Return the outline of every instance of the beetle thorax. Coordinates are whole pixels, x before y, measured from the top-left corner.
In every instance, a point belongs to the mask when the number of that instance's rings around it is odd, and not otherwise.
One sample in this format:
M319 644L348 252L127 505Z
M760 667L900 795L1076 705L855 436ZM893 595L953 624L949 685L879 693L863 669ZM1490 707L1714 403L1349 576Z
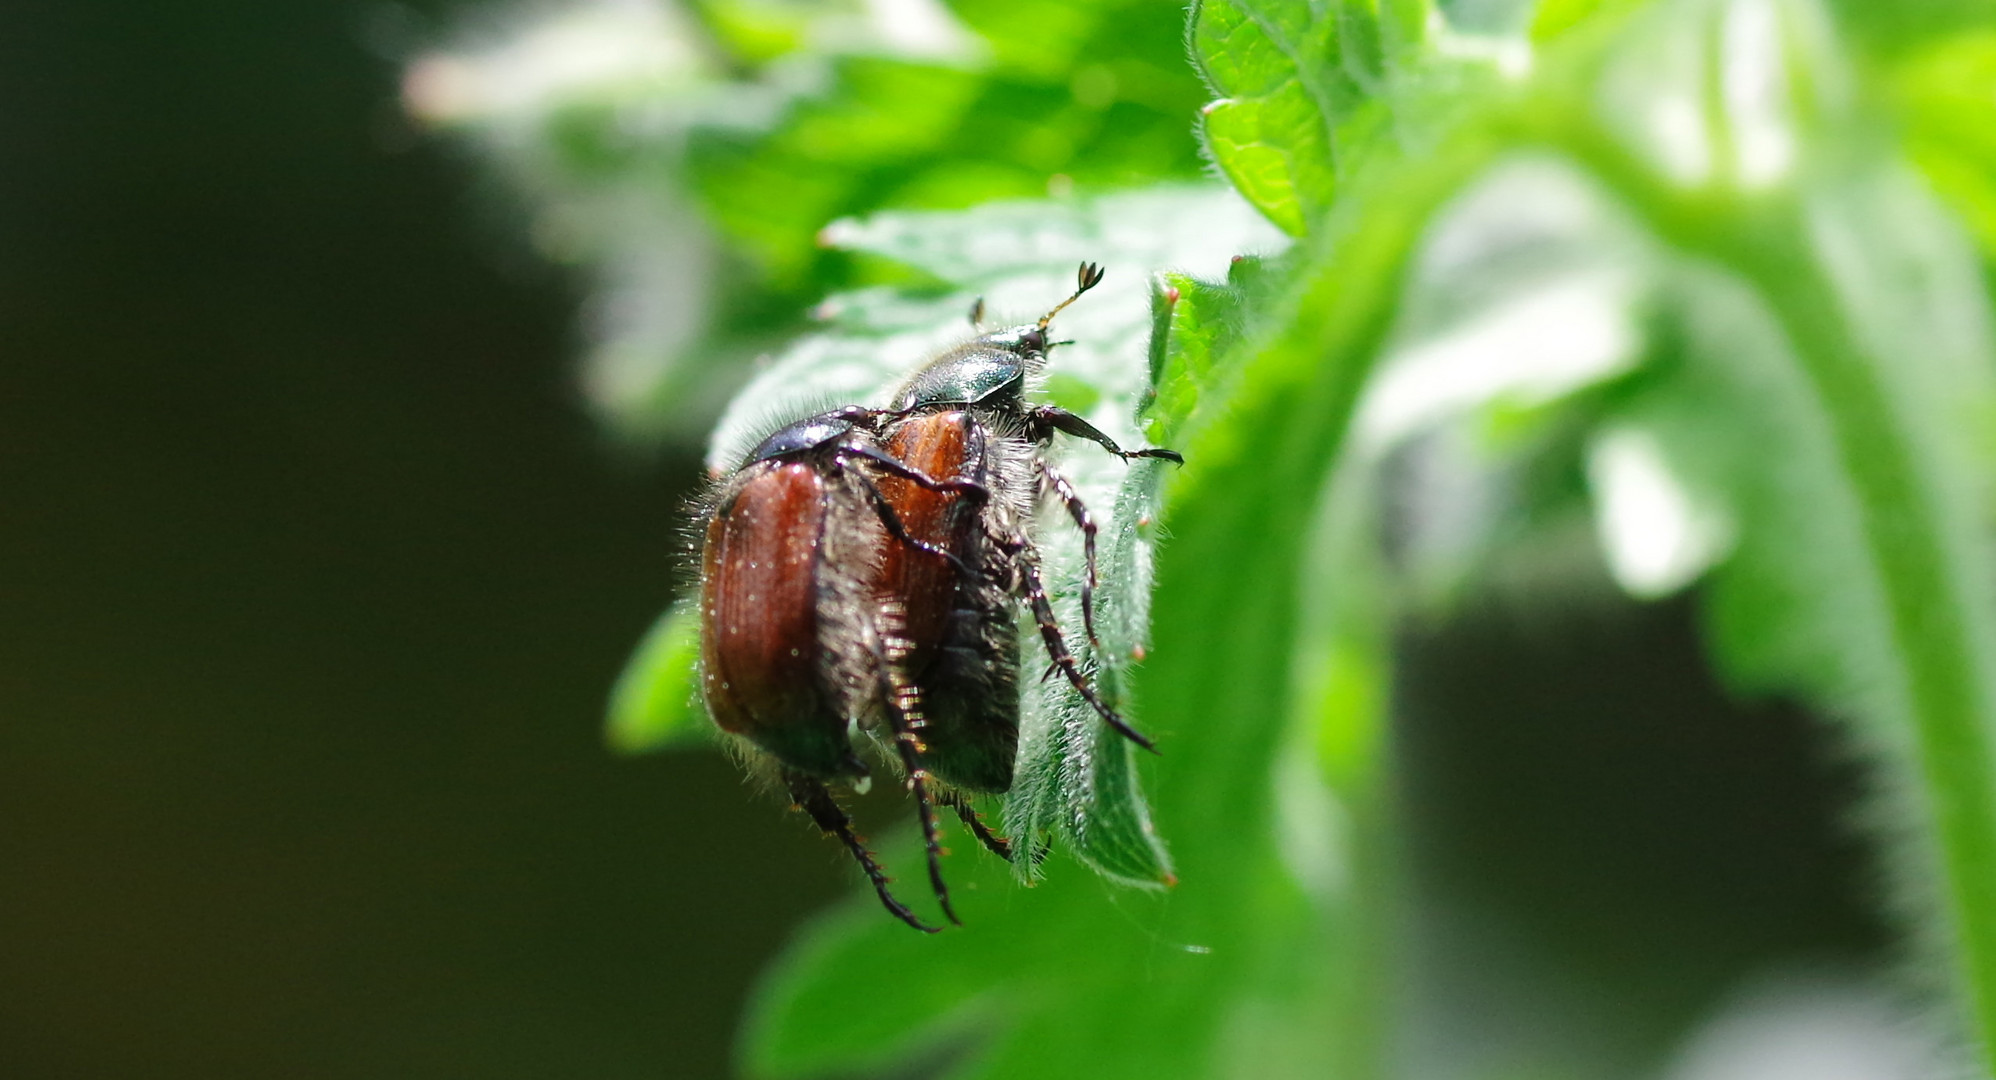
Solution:
M988 334L944 352L915 373L894 396L893 409L902 410L945 405L975 405L1005 409L1018 407L1024 396L1026 382L1043 360L1043 352L1033 346L1045 337L1031 326Z

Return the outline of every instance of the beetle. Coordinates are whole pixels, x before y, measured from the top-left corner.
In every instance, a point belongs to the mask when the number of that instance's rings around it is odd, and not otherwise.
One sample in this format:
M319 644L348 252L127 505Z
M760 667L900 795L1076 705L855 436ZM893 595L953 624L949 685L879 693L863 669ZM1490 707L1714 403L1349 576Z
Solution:
M857 728L885 726L915 794L931 856L931 878L946 914L955 921L936 861L941 847L921 756L921 694L907 675L894 605L880 596L876 581L885 550L903 545L933 558L952 559L950 553L909 536L875 486L871 474L892 475L954 493L969 486L935 481L882 455L870 436L877 412L851 407L797 420L767 437L711 495L705 518L700 597L702 692L716 725L750 748L751 765L763 765L823 831L840 839L863 868L887 910L913 928L934 932L888 892L888 879L831 793L832 782L864 789L870 777L851 740Z
M981 335L937 356L908 379L887 409L847 406L791 422L759 443L700 509L705 522L701 583L701 683L710 714L825 832L840 839L862 867L889 913L918 930L934 931L891 895L888 878L831 792L832 783L863 789L870 777L852 742L863 731L890 745L917 803L932 888L946 917L957 923L941 871L935 804L950 805L985 847L1009 860L1012 848L979 821L967 797L1010 790L1018 742L1019 652L1014 603L1027 604L1054 663L1108 724L1147 749L1153 744L1100 700L1068 648L1038 572L1039 555L1030 533L1034 509L1048 493L1061 499L1085 537L1084 621L1092 641L1095 525L1072 487L1044 459L1055 431L1087 437L1127 460L1149 456L1183 462L1169 449L1126 450L1070 412L1025 401L1027 383L1044 366L1052 318L1102 279L1100 267L1082 264L1075 292L1033 324Z
M985 333L939 354L912 375L891 398L881 439L887 453L934 476L972 483L987 493L975 506L963 496L890 477L879 485L887 499L925 542L944 547L979 572L957 583L953 615L932 644L940 656L924 677L933 711L951 718L940 726L952 732L962 752L936 756L936 772L976 791L1009 789L1017 732L1017 646L1007 596L1027 604L1052 663L1096 713L1118 733L1150 751L1156 746L1104 702L1081 670L1057 621L1039 570L1040 557L1031 533L1036 507L1046 498L1058 499L1083 535L1085 569L1080 598L1085 632L1099 653L1092 602L1097 584L1097 526L1075 488L1046 458L1056 432L1087 439L1126 461L1153 457L1183 465L1182 454L1161 447L1126 450L1082 417L1054 405L1029 402L1027 394L1057 344L1047 337L1053 318L1103 280L1104 268L1086 261L1077 270L1075 290L1036 322ZM950 599L938 577L943 568L889 555L889 588L919 610L940 611ZM926 506L946 502L954 513L939 529L923 529ZM992 672L1005 672L1004 693L991 693ZM982 302L971 309L974 324L981 314Z

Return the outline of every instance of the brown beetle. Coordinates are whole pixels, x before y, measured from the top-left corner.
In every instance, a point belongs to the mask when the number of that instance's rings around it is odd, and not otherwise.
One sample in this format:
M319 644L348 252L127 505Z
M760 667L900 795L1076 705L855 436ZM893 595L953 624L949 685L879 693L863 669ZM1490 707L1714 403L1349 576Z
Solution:
M1010 789L1019 731L1019 644L1012 602L1002 577L994 575L990 504L995 492L983 428L964 412L951 411L889 419L881 441L884 454L935 482L927 483L895 475L882 476L875 486L912 542L888 544L876 581L895 618L903 654L900 665L921 692L925 715L922 750L925 767L946 785L944 795L986 846L1009 858L1009 846L986 831L962 799L963 794L999 794ZM950 558L938 559L933 551L949 552Z
M923 677L934 713L954 705L965 721L943 725L960 734L965 752L958 761L936 755L936 774L978 791L1009 789L1017 722L1017 648L1010 599L1023 600L1032 613L1051 661L1089 705L1118 732L1148 750L1154 744L1100 699L1071 652L1039 573L1040 558L1031 531L1038 505L1048 497L1060 501L1084 536L1085 569L1080 598L1086 635L1099 648L1094 627L1097 526L1072 484L1046 460L1055 432L1088 439L1123 459L1157 458L1184 463L1177 452L1153 447L1128 451L1071 411L1026 401L1026 391L1047 363L1051 319L1103 280L1102 267L1086 262L1078 268L1076 290L1035 323L989 332L946 351L915 372L894 396L883 438L889 455L920 466L928 475L972 483L987 494L975 508L958 499L947 529L917 534L978 571L960 579L954 598L963 616L946 630L943 672ZM915 517L917 508L949 497L914 485L881 485L903 521ZM896 594L914 599L922 586L952 568L931 563L887 583ZM978 694L990 670L1007 672L1001 702ZM922 606L937 611L949 596L933 586ZM993 751L1005 748L1002 783ZM981 665L965 662L973 651L983 659Z
M705 507L701 666L704 697L718 726L744 741L822 830L839 838L862 866L887 910L912 927L933 932L888 892L886 874L852 829L829 784L865 785L868 769L854 752L853 735L862 730L889 742L918 805L932 888L947 918L957 921L941 871L935 803L951 806L986 847L1010 859L1010 845L982 825L966 798L1003 792L1011 787L1019 727L1017 601L1029 604L1053 662L1108 723L1147 749L1152 744L1099 699L1069 650L1038 574L1038 555L1029 533L1035 507L1047 493L1061 498L1084 533L1088 564L1081 605L1093 639L1094 525L1073 489L1043 459L1054 430L1087 437L1123 457L1180 458L1169 450L1125 451L1086 422L1055 407L1025 405L1024 383L1043 366L1052 316L1101 280L1100 268L1084 263L1075 292L1035 324L980 336L937 357L911 377L888 411L851 406L792 423L761 442Z
M911 606L882 587L887 560L914 557L969 572L953 553L909 534L874 478L910 484L943 500L985 497L976 485L933 479L879 451L871 431L881 414L855 406L798 421L769 436L717 491L707 512L702 573L701 687L716 725L755 748L751 758L771 765L778 781L823 830L841 839L864 869L888 911L917 929L932 931L889 893L887 876L856 834L828 784L866 785L869 771L853 749L854 730L876 731L890 741L916 798L929 851L930 879L946 916L956 921L940 871L940 838L933 812L937 800L953 806L988 847L1009 858L1005 842L990 834L958 794L933 795L924 761L926 720L922 687L911 675L912 644L905 630Z

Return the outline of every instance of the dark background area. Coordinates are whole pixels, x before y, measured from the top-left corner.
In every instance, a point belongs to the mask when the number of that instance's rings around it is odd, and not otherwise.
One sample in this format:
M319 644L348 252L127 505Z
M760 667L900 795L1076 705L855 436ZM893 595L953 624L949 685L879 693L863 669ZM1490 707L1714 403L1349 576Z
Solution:
M687 453L641 460L604 443L570 389L577 284L534 260L476 165L400 120L395 59L369 47L382 18L408 23L410 10L331 2L15 3L0 40L0 856L0 1077L719 1077L750 981L796 922L847 880L842 855L710 752L618 760L601 746L604 694L630 647L674 591L679 498L695 467ZM1493 624L1412 642L1404 687L1418 876L1644 982L1685 1012L1757 957L1873 948L1861 859L1836 822L1854 784L1806 718L1776 708L1740 713L1705 683L1682 604L1527 635Z
M716 753L617 760L598 734L605 692L631 646L672 594L680 493L696 466L687 455L640 462L603 444L571 392L575 285L527 254L475 164L400 120L396 64L367 45L388 9L343 3L135 2L10 4L0 52L0 619L0 1077L720 1076L748 982L797 921L841 883L839 856Z

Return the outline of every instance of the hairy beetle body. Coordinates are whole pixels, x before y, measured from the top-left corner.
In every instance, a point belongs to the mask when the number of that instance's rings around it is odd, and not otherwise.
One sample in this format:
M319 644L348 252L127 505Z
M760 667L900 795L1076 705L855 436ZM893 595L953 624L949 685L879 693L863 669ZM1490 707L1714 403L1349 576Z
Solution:
M1084 533L1087 570L1080 601L1092 641L1095 527L1075 491L1045 459L1055 431L1088 438L1123 458L1179 456L1165 449L1124 450L1080 418L1050 405L1028 405L1026 387L1044 364L1050 319L1101 279L1099 267L1083 263L1075 292L1035 324L988 333L940 354L909 377L886 410L850 406L798 420L769 435L713 493L703 512L701 680L704 697L718 726L768 762L795 804L846 845L891 913L917 930L932 931L889 893L887 876L852 828L828 785L864 783L868 770L853 749L855 733L870 733L894 757L914 795L926 844L930 883L946 917L956 922L941 872L936 802L952 806L985 847L1010 859L1010 845L985 829L965 797L1011 789L1019 736L1019 604L1028 609L1053 664L1107 723L1146 749L1152 744L1102 701L1069 648L1043 584L1032 529L1039 504L1057 497Z
M908 671L923 691L926 708L925 761L938 780L972 793L998 793L1010 789L1018 736L1019 700L1017 677L1019 645L1012 601L994 570L997 555L988 535L992 514L1010 513L991 504L1018 485L1004 478L1021 470L1004 441L996 439L966 411L951 410L915 415L890 423L882 438L884 452L927 476L973 484L987 495L937 491L900 477L882 477L878 488L910 535L954 555L952 562L906 545L889 545L880 572L880 591L904 610L902 632L909 644Z
M789 769L821 780L861 778L866 770L854 754L848 730L877 694L874 655L878 651L872 621L866 617L863 568L877 561L883 538L877 525L846 509L853 503L844 476L815 463L756 463L734 480L707 526L702 587L702 676L705 695L717 726L754 744Z
M934 752L949 782L969 790L993 791L1007 788L1016 741L1016 691L1010 719L966 740L966 719L953 710L941 727L931 724L923 679L930 671L952 689L967 675L964 665L943 663L958 635L979 620L952 617L959 591L975 602L978 575L955 548L974 548L975 515L958 504L982 500L984 488L956 477L971 459L960 440L902 440L898 445L946 472L941 481L882 452L876 430L885 414L855 406L795 421L766 438L716 491L704 515L701 608L701 689L717 726L749 746L751 760L766 760L796 804L852 851L890 912L917 929L931 930L889 894L885 873L854 832L828 785L862 784L869 775L852 742L861 730L876 737L897 760L915 796L928 849L931 884L946 916L955 920L939 865L941 849L933 804L951 804L985 845L1006 858L1010 849L981 824L959 794L932 791L929 736L940 731ZM910 531L882 484L891 484L918 531Z
M1079 416L1054 406L1028 404L1026 390L1046 364L1049 327L1054 316L1102 280L1101 267L1085 262L1077 271L1077 290L1035 323L989 332L944 352L915 372L892 397L892 413L901 418L887 428L890 446L904 432L940 423L962 428L964 444L982 447L979 483L984 487L976 564L988 588L1027 604L1052 662L1090 706L1117 731L1148 750L1154 745L1101 699L1070 649L1039 573L1040 558L1033 534L1037 506L1049 499L1058 500L1083 532L1086 568L1080 599L1088 638L1094 642L1093 593L1096 585L1095 524L1073 486L1046 459L1056 431L1087 439L1126 460L1151 456L1183 463L1177 452L1154 448L1126 451ZM1000 656L995 641L983 645L987 665L1017 664L1016 641L1007 656ZM941 693L931 695L931 709L942 709L948 699ZM1009 611L1010 599L992 601L989 609ZM992 617L991 625L1010 629L1011 619Z

